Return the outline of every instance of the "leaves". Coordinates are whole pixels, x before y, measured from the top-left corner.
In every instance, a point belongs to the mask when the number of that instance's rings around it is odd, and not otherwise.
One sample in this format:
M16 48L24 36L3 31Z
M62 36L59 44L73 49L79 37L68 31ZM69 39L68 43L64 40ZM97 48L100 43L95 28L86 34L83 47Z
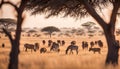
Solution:
M88 21L88 22L82 24L82 26L92 26L97 25L93 22Z
M46 32L50 35L50 39L52 34L54 32L60 32L60 31L57 27L51 26L49 26L44 28L40 31L45 32Z
M44 32L45 31L50 33L54 32L58 32L61 31L57 28L53 26L49 26L44 28L40 31Z
M48 16L47 17L60 15L63 14L64 14L64 18L65 16L69 16L79 18L84 17L89 15L87 9L86 11L85 7L83 3L83 0L29 0L31 1L27 3L26 10L31 10L31 11L33 15L38 14L44 13L46 14L47 12ZM87 0L87 1L96 11L100 11L102 14L101 9L104 9L101 7L105 7L109 4L107 3L111 3L110 1L112 0ZM99 9L101 10L98 10Z
M16 24L16 20L8 18L3 18L1 19L0 20L0 26L1 26L8 30L10 28L8 27L15 26L16 26L17 22Z

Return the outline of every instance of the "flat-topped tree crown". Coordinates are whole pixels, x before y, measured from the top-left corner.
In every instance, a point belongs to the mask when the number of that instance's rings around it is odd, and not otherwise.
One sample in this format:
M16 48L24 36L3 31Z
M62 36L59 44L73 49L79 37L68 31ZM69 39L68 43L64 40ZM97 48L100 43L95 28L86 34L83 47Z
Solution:
M7 18L1 18L0 20L0 24L1 28L5 28L7 30L11 29L9 28L11 27L15 27L17 25L17 21L15 19Z
M52 26L46 26L48 27L44 27L44 28L40 30L43 32L48 32L49 35L50 33L50 38L53 32L60 32L60 29L56 27Z

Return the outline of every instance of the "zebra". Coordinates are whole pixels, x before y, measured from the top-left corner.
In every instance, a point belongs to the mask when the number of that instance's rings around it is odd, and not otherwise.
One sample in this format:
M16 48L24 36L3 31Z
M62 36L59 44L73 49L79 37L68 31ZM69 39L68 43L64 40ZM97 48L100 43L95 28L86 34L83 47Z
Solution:
M88 42L84 41L82 43L82 47L83 51L85 48L88 49Z
M48 40L48 46L49 48L52 44L53 43L52 40Z
M78 46L74 45L77 43L74 41L73 42L72 40L71 45L68 46L66 50L66 54L68 54L69 49L70 51L70 55L72 53L73 55L73 50L76 50L76 54L78 54Z
M35 51L39 49L39 44L37 43L33 44L29 44L27 43L25 44L24 45L25 51L27 51L27 49L31 49L31 53L33 49Z
M40 49L40 53L44 53L48 50L47 49L43 47L43 48Z
M64 44L65 46L65 41L63 40L61 42L63 47Z
M55 51L59 52L60 51L59 46L59 44L55 42L53 42L52 47L51 45L50 51Z
M57 40L57 42L61 47L61 40Z
M91 49L94 45L94 42L92 40L90 43Z
M47 44L46 43L46 41L44 40L42 40L43 45Z
M101 49L99 48L89 48L89 51L93 51L94 53L97 52L100 54L101 52L100 53Z
M103 47L103 42L100 40L98 40L98 45L99 47Z

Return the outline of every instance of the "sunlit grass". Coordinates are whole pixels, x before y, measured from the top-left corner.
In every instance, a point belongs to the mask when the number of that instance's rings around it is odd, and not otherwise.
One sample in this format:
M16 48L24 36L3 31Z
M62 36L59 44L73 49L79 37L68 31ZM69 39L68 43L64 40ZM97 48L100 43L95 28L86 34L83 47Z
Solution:
M62 47L61 45L60 49L61 49L60 53L52 52L49 51L49 46L48 48L46 43L46 45L42 45L41 41L44 40L42 39L48 40L49 38L41 38L43 37L37 38L38 37L34 38L30 37L31 38L22 38L21 41L20 51L21 50L19 57L19 69L120 69L120 65L116 66L118 67L112 67L114 66L110 65L106 67L105 65L105 61L107 52L107 48L105 38L103 36L99 38L100 40L101 38L104 43L104 46L101 51L101 54L97 53L94 54L93 52L89 52L88 50L82 50L81 46L81 42L84 40L88 41L89 43L91 39L92 40L98 40L98 37L94 37L89 39L90 38L84 37L69 38L62 38L58 37L50 38L54 41L56 41L58 39L62 40L63 39L66 41L66 45ZM7 69L7 68L9 61L9 57L10 47L11 49L10 44L7 38L1 38L0 40L0 45L1 43L5 42L4 43L6 44L5 48L2 48L1 45L0 46L0 69ZM46 47L47 49L47 53L43 54L39 54L41 53L39 51L35 52L31 52L31 50L28 50L28 52L25 52L23 49L24 42L25 43L34 43L37 42L40 44L40 47ZM79 45L79 53L77 56L75 51L73 55L68 54L67 56L65 53L66 47L71 43L69 42L73 40L76 40L77 42L78 47ZM119 61L120 63L120 60Z

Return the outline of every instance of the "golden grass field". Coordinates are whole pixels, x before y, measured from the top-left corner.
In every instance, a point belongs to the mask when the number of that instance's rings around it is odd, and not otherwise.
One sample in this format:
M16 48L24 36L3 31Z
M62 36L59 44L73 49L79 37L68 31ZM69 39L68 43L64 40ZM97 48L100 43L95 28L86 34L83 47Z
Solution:
M51 38L47 37L42 37L43 36L39 37L22 37L21 40L20 50L21 50L19 57L19 69L120 69L120 64L116 67L114 67L110 65L106 67L105 65L105 61L107 52L107 47L106 42L104 36L96 36L89 38L86 36L67 37L58 37L56 36ZM3 37L1 38L0 39L0 69L7 69L8 63L9 63L9 59L10 47L11 49L9 41L7 37ZM101 51L101 54L90 52L87 50L83 50L81 46L81 42L84 41L82 40L90 42L91 41L99 40L100 39L104 42L104 46ZM60 53L52 52L50 52L48 47L46 43L46 45L42 45L42 42L41 42L43 39L46 40L50 39L54 41L59 40L57 39L62 40L64 39L66 42L67 43L63 46L60 46ZM41 55L39 51L35 52L31 52L31 50L28 50L28 52L25 52L23 49L23 45L26 43L34 43L37 42L40 44L40 47L46 47L47 49L47 53L42 54ZM75 51L74 54L66 55L65 52L66 49L68 45L69 45L72 40L74 40L78 43L75 44L79 46L79 53L80 54L76 55ZM5 43L5 48L3 48L1 47L1 43ZM120 39L119 35L118 37L117 35L117 39ZM119 61L120 63L120 60Z

